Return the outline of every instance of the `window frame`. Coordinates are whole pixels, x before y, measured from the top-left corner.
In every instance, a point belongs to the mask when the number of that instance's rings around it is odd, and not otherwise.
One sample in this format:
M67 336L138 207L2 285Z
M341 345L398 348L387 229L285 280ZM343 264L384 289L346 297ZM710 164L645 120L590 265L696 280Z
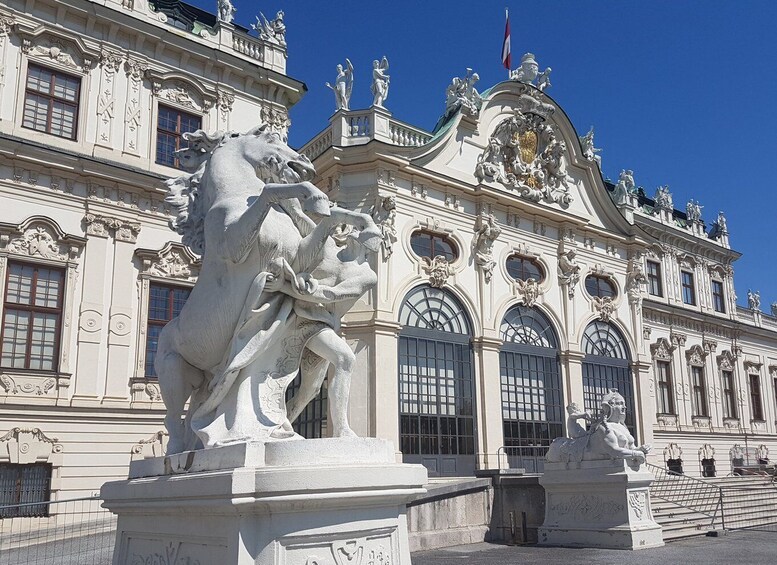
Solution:
M544 268L540 261L535 258L516 253L509 255L505 261L505 269L509 277L513 280L520 280L525 282L531 278L540 283L544 282L546 278L546 273ZM526 270L524 266L527 263L535 267L538 273L538 277L531 276L524 278L515 275L511 272L510 261L520 261L520 271L525 274Z
M199 121L199 125L197 129L203 129L203 116L188 112L177 107L159 102L156 109L156 121L155 128L156 136L154 150L154 160L155 164L173 168L180 169L180 162L177 157L173 156L173 164L165 162L159 160L159 147L161 134L174 137L176 151L182 148L183 134L189 132L181 132L181 120L182 116L195 119ZM163 111L170 111L176 113L176 131L165 129L160 126L160 119Z
M721 389L723 405L724 418L734 419L738 419L738 412L736 404L736 386L734 380L734 370L724 369L721 372L721 377L722 385ZM730 387L726 386L730 383Z
M446 234L426 229L417 229L412 232L410 236L410 248L415 255L422 258L434 259L434 257L441 255L451 264L458 260L460 256L460 252L459 247L453 239ZM413 239L417 236L428 236L430 239L430 250L431 256L423 255L418 251L413 243ZM451 253L452 257L448 257L448 253L435 251L435 240L448 245L451 249Z
M83 90L83 84L82 77L51 67L31 61L27 63L22 99L20 127L26 130L53 136L70 141L78 141L78 135L80 115L81 97ZM46 130L41 130L25 125L25 110L29 94L49 99L49 105L46 120ZM75 109L73 124L73 133L70 137L51 132L51 121L54 102L62 103ZM56 84L57 75L77 80L78 86L75 95L75 102L58 97L52 92ZM52 73L52 79L48 94L28 88L30 69L37 69Z
M584 284L586 291L591 297L608 298L615 300L619 295L617 286L612 278L608 276L595 274L591 273L585 277ZM610 289L611 294L601 293L602 283L606 284ZM596 280L596 292L592 292L589 286L589 280Z
M664 294L663 293L662 268L661 262L648 259L646 262L646 274L648 281L648 292L651 296L655 296L663 298ZM658 292L653 292L654 286L654 282ZM651 266L655 267L655 272L651 272Z
M186 285L177 285L168 281L149 280L147 303L145 309L146 313L145 320L145 331L143 377L150 381L158 381L158 376L153 372L148 374L149 358L149 351L148 347L150 336L150 331L151 326L156 326L162 328L174 318L178 314L174 314L174 292L178 290L186 290L190 295L193 287ZM168 290L168 307L166 313L171 316L165 321L151 318L152 296L154 287L160 287ZM188 301L189 296L185 297Z
M674 401L673 388L672 369L671 362L666 360L656 360L656 409L658 414L676 415ZM664 367L665 371L660 370Z
M690 373L692 389L692 410L694 416L705 417L709 417L709 409L707 399L706 381L704 367L699 365L690 365Z
M15 471L17 478L14 482L13 491L8 493L10 498L16 500L11 505L23 505L25 506L7 507L0 513L0 520L7 518L25 518L46 517L50 516L50 505L53 491L52 486L54 475L54 466L51 462L15 463L3 460L0 464L0 478L4 469ZM24 469L45 468L47 472L45 487L39 491L24 488ZM26 494L38 494L39 492L42 496L41 500L22 502L22 497ZM0 492L0 502L4 497L4 493Z
M761 389L760 376L756 373L748 373L748 384L751 408L752 412L752 420L757 421L765 421L764 416L763 398Z
M691 306L697 306L697 301L695 287L695 278L693 272L685 269L680 271L682 301L685 304ZM690 291L690 302L686 298L686 291ZM686 282L685 275L689 276L689 283Z
M0 369L12 371L20 371L48 374L60 372L60 354L62 343L62 336L63 318L65 314L65 288L67 281L67 269L63 266L18 260L8 258L5 269L5 280L3 284L3 294L0 313ZM25 345L25 354L24 367L4 366L2 359L2 351L5 335L5 317L8 309L43 314L56 314L57 318L55 330L55 344L52 356L52 369L34 369L30 367L32 340L32 325ZM58 272L61 276L57 300L58 306L53 308L12 303L8 302L11 268L14 264L34 268L31 286L31 302L34 302L39 267Z
M719 313L726 313L725 300L725 291L723 281L716 279L711 279L711 293L713 310ZM716 286L719 286L720 293L716 293ZM719 301L719 307L718 309L718 299Z

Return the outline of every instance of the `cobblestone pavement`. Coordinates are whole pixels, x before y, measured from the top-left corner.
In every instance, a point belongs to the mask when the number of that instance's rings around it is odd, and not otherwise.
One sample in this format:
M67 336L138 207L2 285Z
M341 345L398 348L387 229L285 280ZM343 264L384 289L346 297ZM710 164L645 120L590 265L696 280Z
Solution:
M504 565L534 563L547 565L725 565L774 563L777 552L777 533L773 530L744 530L722 534L718 537L696 537L672 542L660 548L638 551L556 548L533 546L510 546L482 543L464 546L457 546L438 550L414 553L412 557L413 565Z

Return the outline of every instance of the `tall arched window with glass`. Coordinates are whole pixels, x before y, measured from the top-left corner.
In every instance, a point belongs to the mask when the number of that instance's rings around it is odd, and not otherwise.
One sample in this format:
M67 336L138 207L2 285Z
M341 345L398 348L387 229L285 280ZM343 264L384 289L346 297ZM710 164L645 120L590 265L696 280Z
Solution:
M449 292L423 285L408 293L400 310L400 322L402 326L399 342L399 374L400 444L404 462L425 464L431 476L472 475L475 469L475 428L473 370L470 320L460 302Z
M610 389L617 389L624 398L627 405L626 426L636 439L633 384L629 350L623 334L612 324L598 320L592 322L587 326L583 335L583 350L585 354L583 362L583 386L585 410L595 414L599 411L601 398Z
M536 309L523 306L515 306L506 313L500 328L500 335L504 343L500 352L500 373L504 443L504 449L510 468L523 468L532 473L543 473L545 456L552 440L563 435L563 394L559 364L558 338L547 317Z

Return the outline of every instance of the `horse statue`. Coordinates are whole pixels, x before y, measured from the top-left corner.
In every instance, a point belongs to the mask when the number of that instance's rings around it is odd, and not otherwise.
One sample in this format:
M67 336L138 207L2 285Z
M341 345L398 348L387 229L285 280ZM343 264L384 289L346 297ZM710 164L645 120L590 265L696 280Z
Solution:
M285 391L302 367L303 382L317 382L329 362L339 362L343 356L342 337L330 335L339 329L339 302L351 300L358 289L360 295L377 281L375 276L359 278L347 291L314 277L325 249L331 247L332 233L346 225L350 234L372 252L380 247L380 232L370 216L332 207L326 195L310 182L315 172L310 161L287 146L279 134L268 129L265 123L245 133L208 134L201 130L183 135L190 147L177 152L180 163L189 173L167 182L169 193L167 200L178 212L170 226L183 236L183 242L202 255L200 276L180 314L164 327L159 338L155 368L166 409L165 424L169 434L168 453L253 440L264 441L298 438L287 419ZM352 362L338 371L340 387L346 393L331 400L345 415ZM346 421L341 423L335 434L352 435ZM322 342L338 349L339 355L330 354Z
M652 449L650 445L636 446L633 437L624 424L626 416L626 405L625 400L616 389L611 389L602 397L600 414L595 417L587 412L582 412L574 403L567 407L568 417L567 422L568 438L558 438L552 441L545 459L551 463L614 459L631 459L639 464L645 462L645 456ZM588 424L587 428L577 422L582 418Z

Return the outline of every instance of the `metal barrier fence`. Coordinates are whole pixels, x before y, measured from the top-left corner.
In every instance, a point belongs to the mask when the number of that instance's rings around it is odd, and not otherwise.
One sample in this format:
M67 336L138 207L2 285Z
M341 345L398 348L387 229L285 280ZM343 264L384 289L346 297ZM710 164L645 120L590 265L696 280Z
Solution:
M545 456L548 450L548 446L503 446L498 449L497 454L498 464L500 469L524 469L526 474L540 474L544 472L544 468Z
M728 484L722 487L723 497L723 512L725 519L725 528L730 530L743 529L768 529L772 531L777 523L777 487L771 477L744 477L740 480L750 482L740 486Z
M101 507L101 499L97 496L47 502L0 506L0 538L0 565L111 565L117 518L109 511Z
M723 489L719 486L703 480L676 473L669 470L649 463L644 463L653 475L654 479L650 487L650 496L692 511L701 516L694 521L712 528L716 526L726 528L723 509ZM709 524L705 524L704 516L709 520Z

